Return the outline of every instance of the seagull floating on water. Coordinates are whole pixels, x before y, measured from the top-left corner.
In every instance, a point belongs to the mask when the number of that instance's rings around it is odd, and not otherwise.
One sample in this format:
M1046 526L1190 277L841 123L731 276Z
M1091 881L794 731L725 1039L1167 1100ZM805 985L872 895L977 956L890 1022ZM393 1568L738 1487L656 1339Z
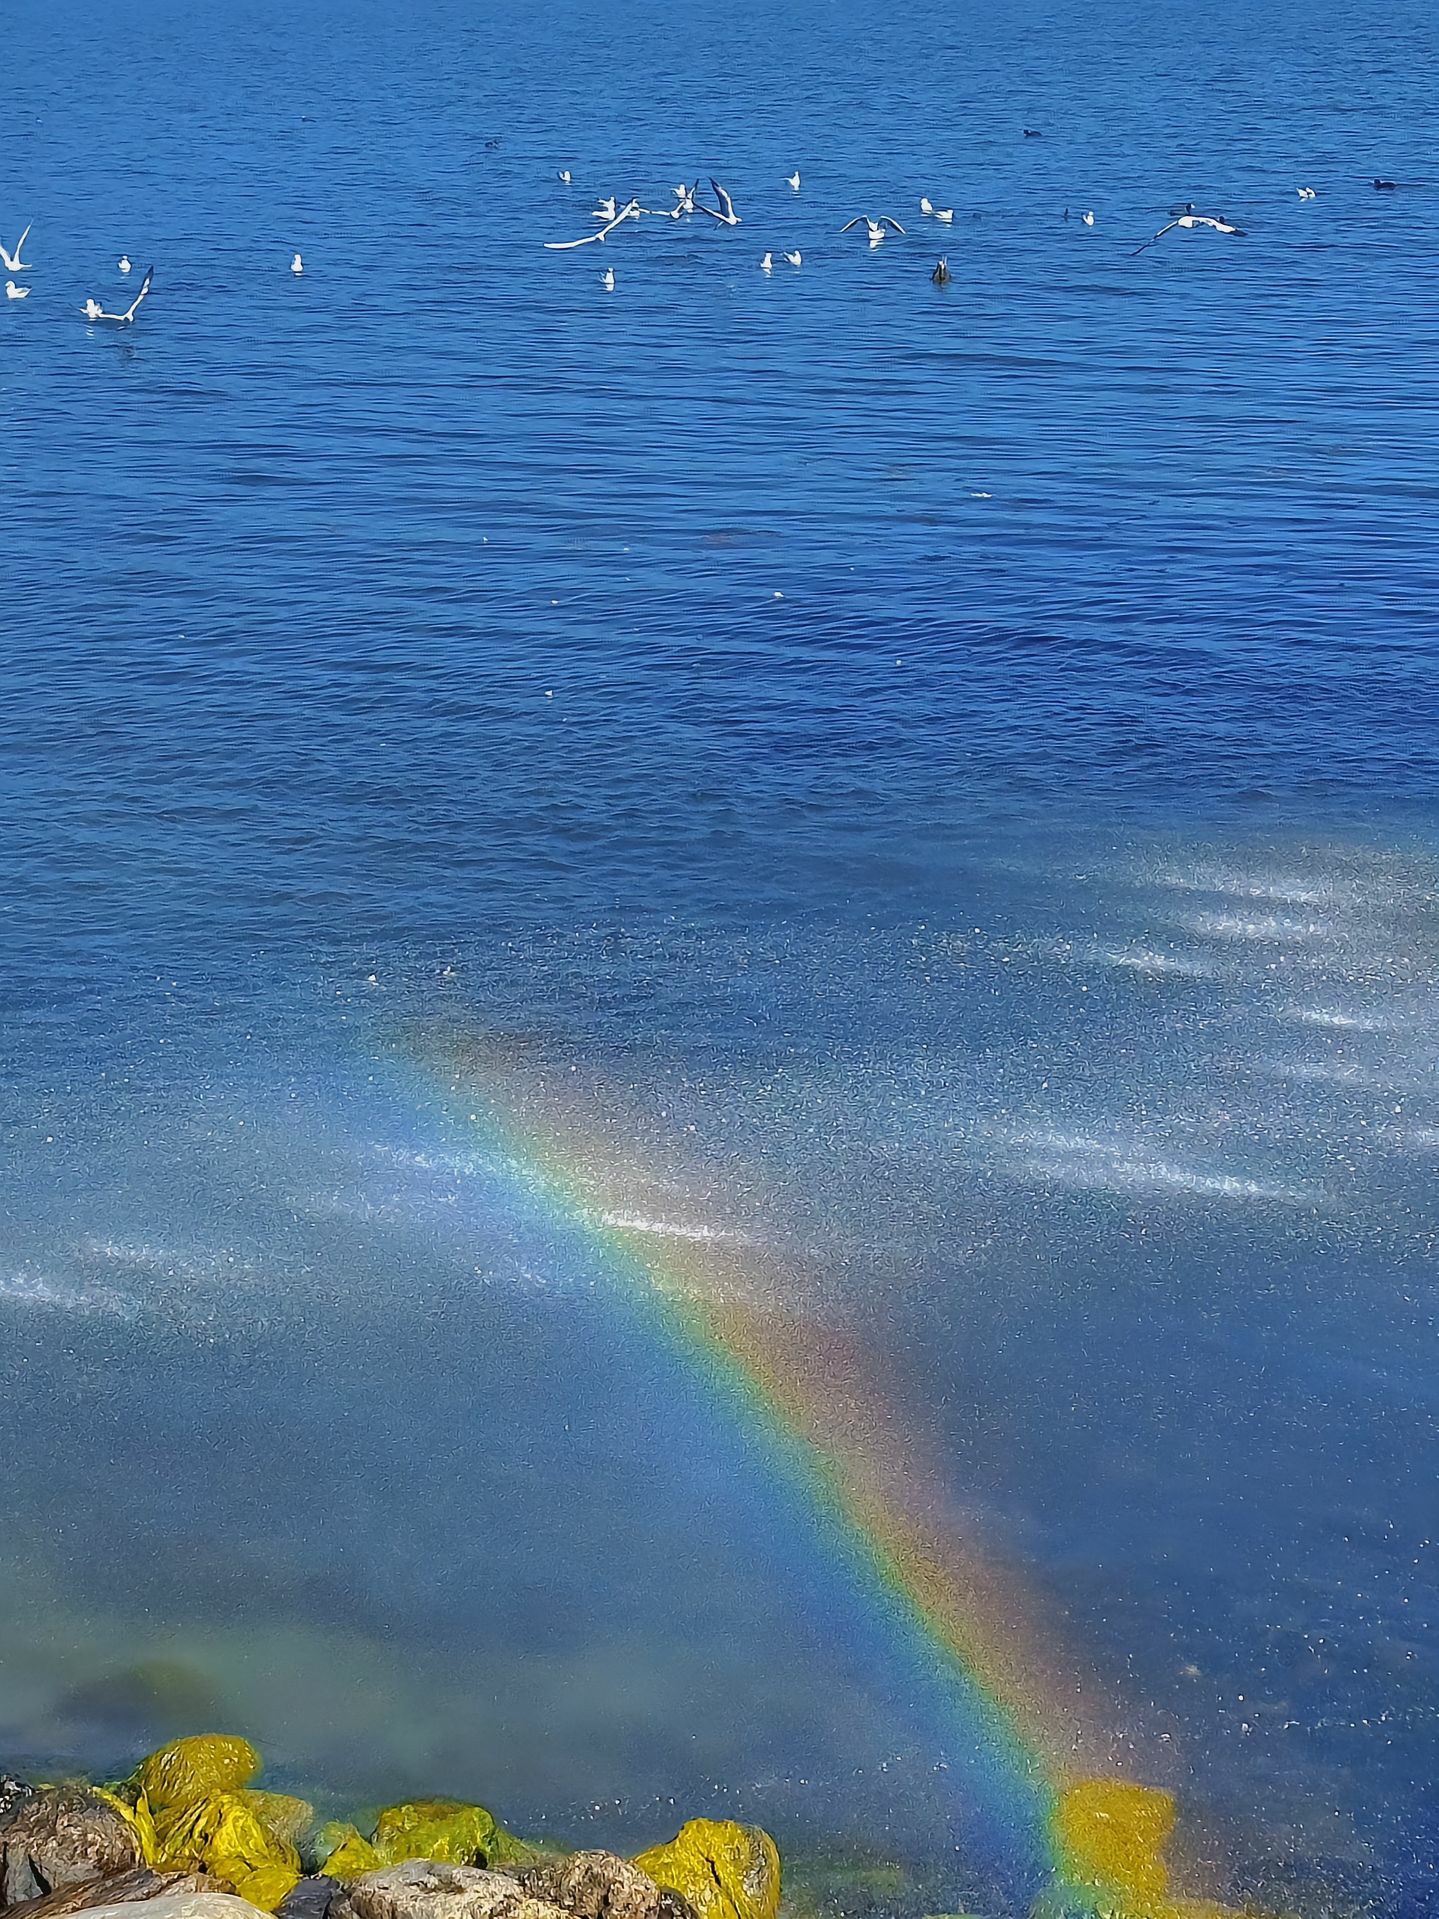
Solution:
M783 256L787 263L796 268L800 267L802 263L802 252L797 249L793 251L786 251Z
M792 175L788 176L787 184L795 191L799 191L801 184L801 175L798 169Z
M21 256L25 241L32 229L28 224L16 245L13 255L0 244L0 262L6 271L12 273L29 270L32 264L23 261Z
M1185 213L1165 225L1139 248L1135 250L1135 256L1145 250L1166 233L1176 228L1191 229L1205 226L1223 234L1244 237L1246 231L1220 217Z
M613 291L615 287L615 276L614 269L611 267L606 269L602 277L602 285L606 291Z
M954 208L947 209L934 209L934 218L942 224L952 224L954 217Z
M296 252L293 257L291 262L290 269L293 274L298 276L303 273L304 269L302 257L300 253Z
M1317 192L1314 188L1300 186L1297 190L1298 196L1301 200L1312 200L1317 198Z
M951 281L952 276L946 256L940 258L930 275L932 283L938 286L948 285Z
M127 274L131 271L132 265L128 255L122 255L117 264L118 270L123 274Z
M739 216L735 213L731 196L712 176L710 182L719 202L718 211L701 202L696 202L696 210L707 213L726 226L734 227L741 223Z
M1082 215L1082 220L1085 225L1092 227L1095 223L1095 215L1093 211L1089 210Z
M602 242L607 235L628 219L640 217L642 210L637 200L631 199L613 218L595 232L567 242L547 242L542 244L549 250L567 250L598 241Z
M557 171L557 177L560 182L567 185L572 184L572 174L570 170L566 169Z
M609 222L615 219L617 211L617 201L613 195L601 201L593 211L591 217L603 222Z
M901 235L905 235L905 229L890 216L880 216L877 220L866 216L857 216L840 229L841 234L861 225L865 227L871 245L877 245L885 239L887 227Z
M130 306L124 313L116 314L107 313L93 298L88 298L82 310L89 321L118 325L127 325L133 323L137 310L149 292L153 276L153 265L146 271L136 295Z
M761 270L767 273L772 272L774 263L772 252L765 252L760 263Z
M30 288L18 286L12 278L6 281L5 290L7 299L12 300L22 299L29 296Z

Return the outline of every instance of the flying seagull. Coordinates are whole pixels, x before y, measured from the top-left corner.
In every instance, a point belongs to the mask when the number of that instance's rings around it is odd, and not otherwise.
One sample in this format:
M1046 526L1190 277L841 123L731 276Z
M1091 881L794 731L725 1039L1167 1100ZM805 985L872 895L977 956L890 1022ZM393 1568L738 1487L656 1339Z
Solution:
M1176 228L1191 229L1202 227L1210 228L1219 233L1244 237L1246 231L1219 217L1186 213L1167 223L1139 248L1134 250L1134 257L1145 250L1166 233Z
M900 234L905 235L905 229L890 216L881 216L878 220L865 216L857 216L839 230L843 233L864 224L871 245L877 245L885 238L887 227Z
M718 211L701 202L696 202L696 210L708 213L722 224L733 227L741 223L739 216L735 213L731 196L712 176L710 182L719 202Z
M933 284L940 286L949 285L952 277L946 256L939 259L930 276Z
M0 243L0 262L6 271L12 273L29 270L32 263L25 263L21 257L25 242L32 227L28 224L18 242L12 255Z
M548 250L567 250L605 239L607 235L628 219L638 218L642 210L636 200L631 199L613 218L595 232L572 241L543 243Z
M6 297L10 300L19 300L27 297L30 291L29 287L21 287L12 279L7 279L5 287Z
M132 265L128 255L122 255L118 263L118 271L123 274L127 274L131 271Z
M149 292L153 276L153 265L147 269L137 293L129 308L124 313L114 314L106 312L93 298L89 298L82 309L88 321L119 325L127 325L133 323L137 310Z

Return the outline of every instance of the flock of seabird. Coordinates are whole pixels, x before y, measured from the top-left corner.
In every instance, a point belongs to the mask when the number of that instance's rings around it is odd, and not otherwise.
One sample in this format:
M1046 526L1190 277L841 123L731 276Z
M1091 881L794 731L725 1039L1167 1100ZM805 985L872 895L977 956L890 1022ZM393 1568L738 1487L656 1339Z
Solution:
M576 238L543 242L548 250L567 251L604 241L624 223L650 217L673 219L703 214L730 228L743 224L729 192L713 178L709 179L715 205L701 197L701 184L674 186L674 205L656 208L646 206L633 196L620 203L617 194L601 199L590 215L600 225ZM1245 237L1247 230L1223 214L1201 213L1193 202L1170 208L1171 218L1133 252L1139 254L1172 231L1207 229L1224 236ZM838 229L841 234L863 227L870 248L879 247L890 233L905 236L906 228L890 214L858 214ZM917 201L920 214L944 227L954 224L955 208L939 206L926 194ZM798 249L764 252L759 261L761 272L773 273L778 258L797 268L802 264L803 254ZM929 276L935 285L948 285L953 278L947 256L941 256ZM1319 196L1316 188L1302 185L1296 189L1300 201L1313 201ZM1082 224L1093 229L1097 214L1089 208L1078 215ZM611 266L601 277L606 291L615 289L615 272ZM801 174L797 169L785 182L795 193L801 189ZM560 169L556 177L565 187L574 184L571 169ZM1392 191L1399 183L1374 177L1373 188ZM1042 138L1039 129L1023 128L1025 139ZM1066 206L1061 217L1067 223L1071 218L1071 209Z
M573 239L543 242L547 250L566 251L602 242L626 222L647 218L678 219L705 216L730 229L743 224L729 192L711 177L714 205L702 197L701 184L683 182L673 187L673 205L651 209L632 196L620 204L617 194L604 197L591 212L596 228ZM1244 238L1247 230L1221 214L1201 213L1193 202L1170 208L1171 218L1133 252L1136 256L1173 231L1207 229L1221 235ZM134 298L123 311L111 312L91 296L80 310L90 324L130 326L152 287L154 268L147 268ZM12 253L0 243L0 264L8 275L4 288L8 302L28 298L30 286L19 284L13 276L30 271L34 264L22 257L32 226L27 225ZM890 233L906 236L906 229L890 214L858 214L838 229L841 235L863 227L870 248L879 247ZM758 265L766 275L774 271L777 258L796 269L804 263L799 247L765 252ZM926 195L918 200L919 213L942 227L954 224L954 208L938 206ZM929 276L935 285L948 285L953 278L947 255L940 257ZM1375 176L1371 184L1376 191L1396 191L1401 183ZM612 265L601 274L601 285L612 292L617 280ZM1300 201L1314 201L1318 196L1316 188L1302 185L1296 189ZM786 185L797 195L803 182L798 169L786 177ZM305 272L302 255L295 251L289 269L297 277ZM571 169L560 169L556 176L564 187L574 184ZM117 269L125 276L133 269L128 255L122 254ZM1097 217L1091 208L1079 216L1083 224L1093 228ZM1024 128L1024 138L1041 138L1040 130ZM1072 211L1066 206L1061 217L1069 222Z

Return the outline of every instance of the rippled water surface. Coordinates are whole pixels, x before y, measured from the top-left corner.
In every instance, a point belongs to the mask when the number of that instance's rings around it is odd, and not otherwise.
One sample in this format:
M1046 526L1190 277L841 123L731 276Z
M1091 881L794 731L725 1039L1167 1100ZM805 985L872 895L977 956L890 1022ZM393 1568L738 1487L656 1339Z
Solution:
M29 297L0 311L0 480L6 565L0 1210L0 1759L116 1766L165 1731L217 1720L255 1734L280 1777L354 1798L459 1790L525 1824L636 1845L716 1807L766 1821L790 1850L854 1843L917 1874L896 1908L1022 1912L1028 1886L955 1716L705 1351L655 1323L645 1285L698 1284L751 1327L758 1377L832 1419L1004 1587L951 1582L984 1647L1021 1643L1080 1770L1128 1773L1178 1793L1186 1886L1328 1913L1426 1914L1439 1896L1434 1333L1436 996L1434 22L1427 6L889 8L458 7L20 4L8 14L0 240L31 221ZM744 224L648 219L567 253L605 193L658 205L714 172ZM133 329L90 329L79 306L130 297L121 250L156 279ZM1247 229L1140 242L1190 199ZM841 224L886 212L910 230L873 249Z

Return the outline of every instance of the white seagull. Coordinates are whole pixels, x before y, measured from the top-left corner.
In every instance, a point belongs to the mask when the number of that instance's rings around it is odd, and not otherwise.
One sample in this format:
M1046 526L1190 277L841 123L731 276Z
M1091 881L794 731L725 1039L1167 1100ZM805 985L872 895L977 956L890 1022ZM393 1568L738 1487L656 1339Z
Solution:
M567 250L598 241L602 242L607 235L628 219L640 217L642 210L637 201L632 198L613 218L595 232L572 241L543 243L548 250Z
M760 264L761 270L767 273L772 272L774 263L772 252L766 252L762 258Z
M840 229L842 234L862 224L866 228L870 244L877 245L885 239L887 227L900 234L905 235L905 229L890 216L881 216L877 221L867 216L857 216Z
M303 273L304 269L302 257L300 253L296 252L293 257L291 262L290 269L293 274L298 276Z
M785 252L783 256L787 263L796 268L800 267L802 263L802 252L797 249L791 252Z
M593 211L591 217L603 223L614 220L617 212L617 201L613 195L601 201Z
M12 278L6 281L5 289L7 300L17 300L28 297L30 288L18 286Z
M602 277L602 285L606 291L613 291L615 287L615 274L613 268L611 267L606 269Z
M1300 187L1297 189L1298 197L1302 200L1312 200L1317 198L1317 190L1307 187Z
M801 175L798 169L792 175L788 176L787 184L795 191L799 191L801 184Z
M22 260L21 256L25 241L32 228L28 224L18 241L12 256L0 243L0 262L6 271L12 273L29 270L32 263L27 263Z
M937 221L946 224L952 223L954 218L954 208L947 209L935 209L934 216Z
M684 214L693 214L696 210L695 193L698 188L681 183L674 188L677 204L670 217L677 218Z
M706 212L726 226L733 227L741 223L739 216L735 213L731 196L711 175L710 183L719 202L718 211L701 202L696 202L696 210Z
M133 323L137 310L148 294L153 276L153 266L147 269L134 300L125 312L118 314L107 313L93 298L88 298L82 310L89 321L118 325L125 325Z
M1091 210L1085 212L1082 216L1082 222L1087 226L1092 227L1095 223L1095 213Z
M127 274L131 271L132 265L128 255L122 255L117 265L118 271L123 274Z
M571 184L572 180L572 174L570 170L566 169L557 171L557 177L560 182L567 185Z
M1191 213L1184 213L1164 226L1133 252L1135 256L1144 251L1162 236L1175 228L1192 229L1199 227L1206 227L1227 235L1245 236L1245 230L1222 218Z
M927 216L932 216L935 211L934 206L927 196L922 196L919 201L919 209L922 215Z

